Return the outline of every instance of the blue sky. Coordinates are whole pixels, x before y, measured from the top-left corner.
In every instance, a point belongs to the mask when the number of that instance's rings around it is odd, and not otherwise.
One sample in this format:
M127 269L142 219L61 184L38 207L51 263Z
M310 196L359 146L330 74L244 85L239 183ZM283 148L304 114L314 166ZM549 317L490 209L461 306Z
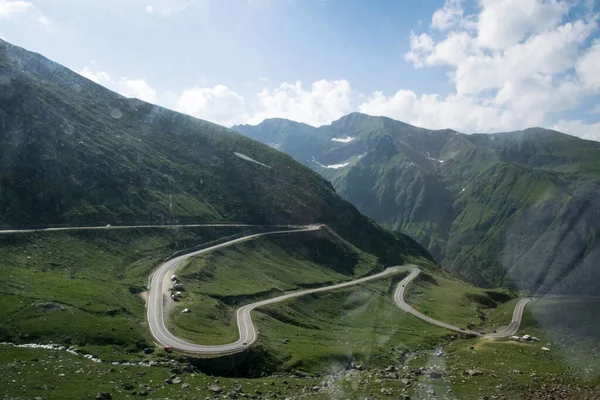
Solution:
M12 43L40 53L124 95L139 98L221 124L256 123L271 117L283 117L319 126L354 111L387 116L428 128L451 128L465 132L491 132L544 126L600 141L600 64L599 5L589 0L445 0L431 1L395 0L157 0L99 1L63 0L31 1L0 0L0 36Z

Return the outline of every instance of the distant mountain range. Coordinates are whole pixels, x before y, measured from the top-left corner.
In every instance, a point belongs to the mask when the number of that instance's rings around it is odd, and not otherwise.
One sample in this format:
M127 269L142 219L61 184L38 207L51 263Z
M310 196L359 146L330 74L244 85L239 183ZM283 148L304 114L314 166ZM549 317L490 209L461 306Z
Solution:
M407 257L430 258L429 254L410 237L381 228L336 194L330 183L289 156L223 127L115 93L38 54L32 53L0 40L0 228L41 227L56 225L76 226L98 224L163 223L167 224L230 221L260 224L288 224L325 223L343 237L361 249L379 256L382 262L389 264L402 263Z
M287 153L328 179L339 193L361 211L386 227L408 233L428 249L444 267L483 286L507 285L516 289L584 294L600 294L600 143L584 140L558 132L539 128L507 133L466 135L450 130L426 130L387 118L353 113L328 125L317 128L283 119L270 119L256 126L243 125L232 127L237 131Z

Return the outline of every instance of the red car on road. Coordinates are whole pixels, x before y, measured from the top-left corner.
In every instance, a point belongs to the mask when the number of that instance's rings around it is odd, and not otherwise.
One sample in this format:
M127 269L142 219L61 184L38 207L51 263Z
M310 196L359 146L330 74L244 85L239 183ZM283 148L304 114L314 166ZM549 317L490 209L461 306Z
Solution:
M174 349L170 346L166 345L165 347L164 345L164 350L169 353L171 353L173 350Z

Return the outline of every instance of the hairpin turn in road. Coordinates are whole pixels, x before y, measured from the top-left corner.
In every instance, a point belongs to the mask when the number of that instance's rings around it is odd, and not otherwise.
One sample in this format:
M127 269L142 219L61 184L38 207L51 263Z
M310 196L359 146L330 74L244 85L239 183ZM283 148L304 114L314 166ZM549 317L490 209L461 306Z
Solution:
M165 313L164 308L165 302L170 301L168 291L170 284L169 276L174 273L179 264L188 258L237 243L267 235L282 234L319 230L321 225L311 225L296 229L282 230L255 234L233 240L174 258L161 265L151 276L151 283L148 297L147 316L150 330L154 338L161 344L183 352L208 355L229 354L242 351L256 342L258 335L251 318L251 311L258 307L283 301L304 295L338 289L378 279L384 278L407 271L407 267L391 267L377 274L351 281L329 286L290 293L274 298L242 306L236 312L239 335L239 339L231 343L220 345L205 345L187 342L171 334L165 325ZM467 330L433 319L415 310L404 301L404 293L407 285L417 277L420 271L417 267L408 269L409 275L400 282L394 294L394 301L399 308L425 321L435 325L462 333L493 338L507 337L515 333L519 327L524 307L531 299L521 299L516 305L512 321L510 325L497 333L485 335L475 331Z

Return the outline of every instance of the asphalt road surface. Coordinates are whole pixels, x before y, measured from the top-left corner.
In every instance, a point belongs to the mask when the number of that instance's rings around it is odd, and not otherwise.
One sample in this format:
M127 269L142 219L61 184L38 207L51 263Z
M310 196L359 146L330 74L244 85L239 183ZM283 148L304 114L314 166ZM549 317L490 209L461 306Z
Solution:
M187 342L172 335L165 326L165 315L164 306L166 302L171 301L168 290L171 283L169 278L181 262L191 257L248 240L266 235L281 234L318 230L321 225L309 225L308 227L296 229L254 234L233 240L174 258L161 265L151 276L151 282L149 288L147 307L147 318L150 330L154 338L163 345L167 345L182 351L201 354L221 354L232 353L243 350L245 346L256 341L257 335L249 316L250 305L240 308L237 313L237 319L240 336L239 340L230 344L215 346L206 346Z
M402 267L391 267L377 274L351 281L330 286L300 291L242 306L237 311L237 321L239 333L239 339L232 343L221 345L203 345L187 342L171 334L165 326L164 306L166 301L171 301L168 294L169 279L180 263L190 257L254 238L267 235L309 231L321 229L319 225L312 225L301 229L254 234L175 258L165 263L152 274L148 298L147 317L151 333L156 340L163 345L167 345L177 350L190 353L210 355L221 354L228 354L242 351L258 340L258 334L253 324L250 313L255 308L309 294L338 289L386 277L403 271Z
M530 297L522 299L516 304L511 323L505 328L494 333L486 334L485 335L478 332L462 328L436 320L421 313L413 308L404 301L404 293L407 285L419 275L420 271L418 268L412 268L410 273L406 278L401 281L396 290L394 296L394 300L398 307L411 314L425 321L435 325L462 333L470 334L476 336L482 336L490 338L501 338L513 335L518 331L521 321L524 308L527 303L531 301Z
M187 342L171 334L166 327L164 321L164 305L166 301L170 301L168 294L168 288L170 281L166 278L174 272L180 262L190 257L245 240L265 235L307 231L319 229L319 226L310 226L306 228L289 231L279 231L257 234L242 238L178 257L163 264L152 276L152 281L148 301L148 320L151 332L155 339L162 344L183 352L208 355L229 354L242 351L256 342L258 335L251 318L251 311L259 307L287 300L304 295L338 289L366 282L391 276L405 271L405 267L391 267L378 274L355 280L330 286L296 292L242 306L236 311L239 334L239 339L232 343L221 345L203 345ZM394 302L403 310L425 321L435 325L462 333L493 338L499 338L513 335L519 327L524 307L531 299L521 299L516 305L512 321L510 325L497 333L485 335L475 331L468 330L433 319L415 310L404 301L404 292L407 285L418 276L421 271L417 268L411 268L409 275L400 282L394 294Z
M296 292L243 306L237 310L237 320L240 337L237 341L229 344L212 346L202 345L187 342L172 335L165 326L164 315L164 304L170 300L168 289L171 283L168 278L182 261L188 258L247 240L266 235L311 231L320 229L321 225L296 226L284 225L276 226L272 228L289 228L284 230L253 234L173 258L162 265L151 275L151 282L148 296L147 317L151 333L158 342L184 352L212 355L233 353L242 351L257 340L258 334L251 320L250 312L255 308L309 294L338 289L390 276L406 270L401 267L391 267L378 274L356 280L330 286ZM394 294L394 301L399 308L429 323L448 329L463 333L490 338L500 338L512 336L518 331L525 306L533 299L524 297L516 304L510 324L494 333L486 334L462 328L436 320L421 313L409 306L404 300L404 293L407 285L415 279L421 271L417 268L411 268L409 275L400 282ZM184 225L146 225L71 227L66 227L31 229L0 230L0 234L49 231L88 230L154 228L215 227L231 226L236 227L256 227L265 225L237 224L188 224Z
M0 230L0 234L17 233L42 232L47 231L60 231L83 230L103 230L128 229L151 228L175 228L198 227L259 227L267 225L236 224L224 224L215 223L211 224L194 224L172 225L128 225L114 226L110 225L82 227L62 227L50 228L26 229ZM269 225L269 227L286 227L286 225Z
M523 298L518 301L515 307L511 323L506 327L494 333L487 334L486 337L491 338L499 338L508 337L516 334L520 326L521 321L523 313L525 307L533 298Z

